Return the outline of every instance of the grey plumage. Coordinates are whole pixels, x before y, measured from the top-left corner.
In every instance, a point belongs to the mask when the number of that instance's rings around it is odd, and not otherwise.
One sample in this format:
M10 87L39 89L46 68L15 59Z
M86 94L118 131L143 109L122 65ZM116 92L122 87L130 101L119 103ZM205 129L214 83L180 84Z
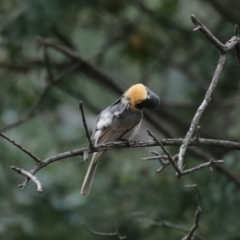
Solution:
M95 145L102 143L105 143L115 141L122 139L131 140L136 134L140 126L142 117L142 110L134 110L129 107L129 102L123 97L117 101L113 104L101 112L98 117L96 125L93 131L92 137L95 141ZM99 161L99 157L105 152L99 152L93 154L92 158L83 182L81 190L81 194L88 195L90 190L93 179Z
M142 84L135 84L126 91L123 96L110 106L101 112L97 119L96 125L93 131L92 137L95 141L95 145L102 143L112 142L123 139L127 140L131 140L135 136L138 131L140 126L143 113L142 109L145 108L152 109L152 110L157 108L160 102L159 97ZM99 158L103 152L93 153L93 155L83 182L81 190L81 194L88 195L91 187L92 182L99 160Z

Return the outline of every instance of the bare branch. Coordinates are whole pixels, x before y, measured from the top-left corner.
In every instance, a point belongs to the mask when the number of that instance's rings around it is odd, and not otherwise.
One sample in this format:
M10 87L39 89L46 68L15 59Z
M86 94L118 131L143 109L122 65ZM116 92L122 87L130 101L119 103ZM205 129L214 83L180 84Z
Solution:
M240 179L236 176L229 170L225 167L221 165L217 164L218 165L214 165L214 168L219 172L224 175L227 179L233 182L236 186L236 187L240 188ZM203 160L204 158L207 161L214 158L210 153L203 150L204 149L196 148L190 148L189 151L194 156L198 157Z
M43 191L42 188L40 181L38 180L36 176L32 175L31 173L24 170L16 167L14 166L12 166L11 169L12 169L18 173L29 178L35 182L37 186L37 190L40 194Z
M197 209L195 214L195 218L194 225L190 230L187 235L183 238L181 239L184 240L194 240L195 234L195 232L199 226L199 223L200 215L202 211L200 205L200 193L196 184L193 185L185 186L187 187L194 187L196 189L198 196L198 204Z
M195 232L199 226L199 223L200 215L202 211L200 207L198 205L195 215L195 220L194 225L189 232L184 238L181 239L184 240L193 240L195 236Z
M88 140L89 146L90 149L93 150L94 150L94 146L91 140L88 129L85 117L83 106L83 102L81 101L79 104L79 108L81 112L82 120L86 135Z
M206 163L204 163L202 164L197 166L190 169L188 169L182 172L181 175L185 175L201 169L203 168L210 167L215 164L221 163L225 162L222 160L212 160L214 161L210 161Z
M106 236L115 236L119 237L117 238L121 240L126 238L126 236L122 236L120 235L118 230L114 222L112 222L113 225L115 229L115 231L110 233L103 232L99 232L91 229L82 223L81 225L86 229L95 235Z
M130 144L124 141L120 141L101 144L95 146L94 151L87 147L66 152L55 155L46 159L42 161L31 170L31 174L33 174L33 175L44 167L54 162L72 157L79 156L83 156L86 152L90 154L90 153L115 149L124 148L130 149L131 148L137 148L148 147L159 146L159 142L164 146L180 146L184 140L181 138L178 139L164 139L158 140L158 142L154 141L149 141L145 142L137 141L130 142ZM240 143L228 141L212 139L207 139L201 138L199 143L195 138L194 138L190 140L189 146L208 146L219 147L229 149L235 149L240 150ZM29 180L25 180L25 181L22 185L23 189L25 186L27 181Z
M181 171L176 164L170 153L166 150L161 142L148 130L147 129L148 134L157 142L164 152L168 157L169 161L172 165L178 174L178 177L182 176L181 175Z
M39 158L30 152L19 144L17 143L13 140L9 138L4 134L0 132L0 136L1 136L5 139L10 142L24 152L38 163L41 161L40 158Z
M211 100L213 92L215 89L217 84L224 65L226 60L226 53L234 47L240 42L240 37L238 36L233 36L226 44L222 44L219 40L215 38L212 34L194 15L190 15L193 22L197 27L195 30L200 30L207 38L211 43L215 45L218 50L220 50L220 57L215 71L210 85L201 104L195 114L194 118L193 118L189 129L179 150L179 153L178 166L181 171L183 170L183 160L184 156L189 144L190 139L192 138L193 134L194 133L203 113Z
M150 220L151 220L150 225L158 226L172 229L176 230L180 232L187 233L189 232L189 230L181 226L177 225L165 220L161 220L149 214L142 212L136 212L132 214L134 215L132 216L137 217L141 217L146 218ZM200 240L204 240L205 238L197 234L194 234L195 238Z
M192 22L195 24L196 28L193 30L196 31L198 30L203 33L208 40L221 52L225 53L226 52L226 48L224 44L219 41L203 24L198 20L194 14L192 14L191 17Z
M226 59L226 55L220 55L219 61L216 68L212 81L207 92L206 93L202 103L201 104L197 110L193 119L192 120L189 130L186 135L182 144L179 151L178 166L181 171L183 168L183 160L184 156L189 144L190 140L192 137L200 120L203 113L211 100L213 91L214 91L217 84L222 70Z

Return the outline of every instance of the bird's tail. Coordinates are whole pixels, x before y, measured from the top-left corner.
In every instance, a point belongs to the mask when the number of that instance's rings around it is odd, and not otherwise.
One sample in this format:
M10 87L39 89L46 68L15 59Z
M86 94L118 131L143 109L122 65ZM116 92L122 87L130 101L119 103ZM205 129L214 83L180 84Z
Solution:
M94 175L99 161L99 157L104 153L102 152L95 152L92 157L90 164L89 164L87 172L84 178L83 185L82 183L81 191L80 191L82 195L86 195L87 196L89 194L91 187Z

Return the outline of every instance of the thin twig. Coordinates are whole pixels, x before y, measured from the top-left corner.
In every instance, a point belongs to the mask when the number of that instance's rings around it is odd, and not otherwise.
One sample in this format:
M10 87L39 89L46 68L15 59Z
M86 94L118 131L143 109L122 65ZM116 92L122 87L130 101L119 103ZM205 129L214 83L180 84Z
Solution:
M91 140L88 129L85 117L83 106L83 103L84 102L80 101L79 106L79 108L81 112L82 120L86 135L87 139L88 139L89 147L91 150L95 150L93 149L95 148Z
M5 139L10 142L21 150L33 159L38 163L42 160L36 156L26 149L19 144L17 143L13 140L9 138L4 134L0 132L0 136L1 136Z
M169 161L172 165L178 174L178 177L182 176L181 175L181 171L176 164L173 158L170 153L166 150L161 142L148 130L147 129L148 134L157 142L164 152L168 157Z
M161 166L161 167L156 170L156 173L160 173L166 168L170 165L170 162L165 163L167 164Z
M117 236L119 240L120 239L121 240L126 238L126 236L122 236L120 235L118 230L115 224L112 222L113 225L115 229L115 231L110 233L102 232L100 232L93 230L85 225L85 224L82 223L81 225L86 229L95 235L106 236Z
M176 230L180 232L187 233L189 232L189 230L183 227L172 223L165 220L161 220L156 217L146 213L142 212L136 212L132 214L135 217L141 217L146 218L150 220L151 220L150 225L158 226L172 229ZM203 240L205 240L206 239L197 234L195 234L196 239Z
M191 186L186 186L189 187L194 187L196 189L198 196L198 204L197 209L195 215L195 219L193 227L192 227L186 236L181 239L184 240L194 240L195 232L199 226L200 215L202 211L201 207L200 206L200 193L198 189L197 185L193 185Z
M203 33L208 40L217 48L218 48L219 51L224 53L226 52L226 48L224 44L219 41L207 28L200 22L194 14L192 14L191 17L192 22L196 25L196 28L193 30L196 31L198 30Z
M210 167L215 164L222 163L225 161L221 160L212 160L214 161L210 161L206 163L204 163L190 169L188 169L184 171L182 171L182 175L185 175L201 169L203 168Z
M165 165L166 164L163 160L161 156L160 156L158 152L151 150L150 152L154 155L156 156L154 157L158 157L158 159L161 165ZM168 160L168 155L167 158Z
M14 166L12 166L11 169L12 169L18 173L29 178L35 182L37 186L37 190L40 194L43 191L42 188L40 181L38 180L36 176L32 175L31 173L24 170L16 167Z

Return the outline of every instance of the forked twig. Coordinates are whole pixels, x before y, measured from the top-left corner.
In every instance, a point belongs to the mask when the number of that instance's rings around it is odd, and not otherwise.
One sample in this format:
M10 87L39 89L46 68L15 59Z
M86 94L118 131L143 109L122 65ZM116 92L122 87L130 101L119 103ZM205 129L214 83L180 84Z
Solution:
M18 173L29 178L35 182L37 186L37 190L40 194L43 190L42 189L42 186L40 182L37 178L37 177L32 174L31 173L24 170L16 167L14 166L12 166L11 169L12 169Z
M178 175L179 178L181 175L181 171L176 164L173 158L170 153L169 153L158 139L147 129L148 134L157 142L164 152L168 157L169 162L170 162L176 171Z

